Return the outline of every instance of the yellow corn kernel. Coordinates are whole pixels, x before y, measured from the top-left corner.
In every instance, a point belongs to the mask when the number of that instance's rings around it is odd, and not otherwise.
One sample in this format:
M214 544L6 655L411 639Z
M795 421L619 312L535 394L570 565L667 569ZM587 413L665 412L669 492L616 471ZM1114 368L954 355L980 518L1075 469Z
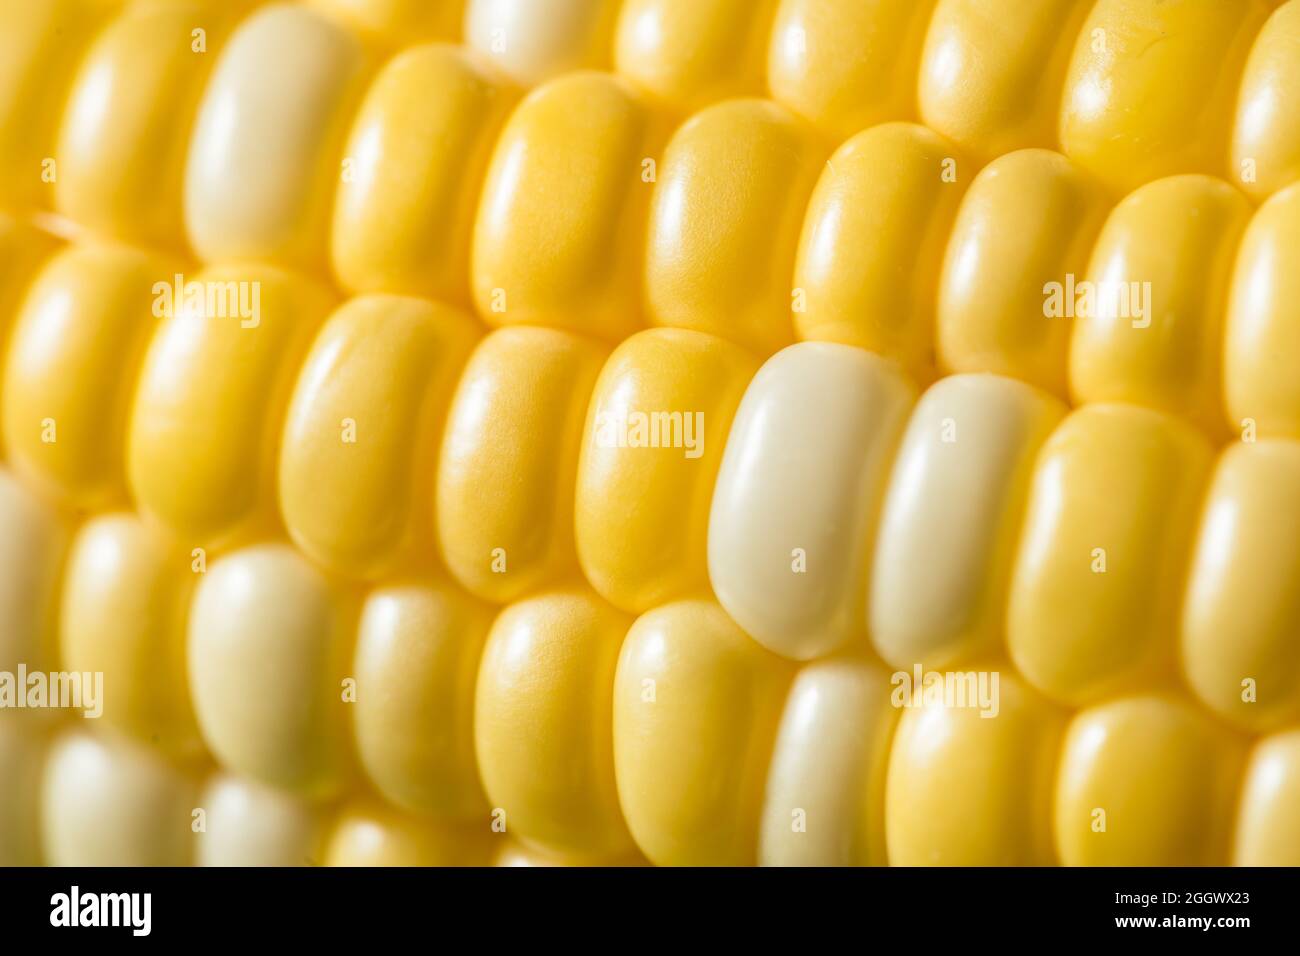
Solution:
M58 158L55 151L57 124L79 61L92 37L120 5L119 0L3 0L0 4L0 205L10 209L52 205L52 187L58 177Z
M451 572L469 591L485 599L505 603L577 573L573 525L574 492L584 416L606 349L594 342L566 331L522 326L499 329L483 340L469 361L452 402L439 461L436 492L437 522L442 556Z
M389 46L400 47L431 40L459 41L464 13L465 0L310 0L314 6L339 18L372 39Z
M604 69L610 64L612 36L618 11L618 0L549 0L544 4L532 0L465 0L464 43L515 82L525 86L532 86L568 72L584 69Z
M1242 741L1177 697L1137 696L1120 699L1081 711L1070 722L1062 747L1056 785L1054 829L1060 863L1070 866L1170 866L1227 865L1233 814L1245 749Z
M0 527L5 531L0 537L0 671L16 673L19 664L25 664L30 671L47 670L55 661L57 609L61 570L67 545L68 534L58 513L44 501L32 493L9 472L0 469Z
M886 790L885 825L890 864L910 866L1046 866L1055 864L1052 836L1052 799L1055 767L1067 716L1021 680L1013 671L991 662L971 671L958 672L951 700L939 692L945 684L908 688L899 682L893 691L905 707L893 739Z
M473 725L474 691L482 649L492 621L492 610L451 585L439 582L401 581L374 589L366 598L361 610L354 664L358 693L354 708L354 733L361 765L378 791L391 803L410 812L448 818L467 818L488 812L475 761Z
M884 788L890 745L899 712L890 705L889 677L883 667L864 658L836 657L805 665L797 673L785 703L767 777L759 835L758 862L767 866L819 866L884 865L886 861L884 829Z
M1228 428L1241 434L1300 437L1300 183L1274 195L1257 210L1240 243L1229 293L1223 351L1224 379Z
M4 355L10 329L33 277L48 258L59 246L59 242L51 235L8 214L0 212L0 396L3 396ZM3 456L3 415L0 415L0 456Z
M707 591L707 533L711 498L733 415L759 363L745 350L713 335L682 329L651 329L629 338L613 353L600 375L589 409L577 476L576 531L578 553L586 576L598 592L617 607L638 614L667 601Z
M978 173L964 196L949 237L938 283L937 350L942 367L957 372L989 372L1018 378L1065 398L1068 393L1067 371L1071 321L1065 314L1051 315L1051 290L1085 274L1093 243L1110 207L1100 186L1062 155L1043 149L1027 149L1001 156Z
M1183 611L1181 637L1182 660L1189 687L1217 714L1249 731L1273 730L1300 717L1300 646L1294 637L1300 628L1300 596L1294 584L1300 576L1300 443L1288 439L1228 446L1221 457L1209 487L1195 544Z
M334 588L293 549L273 543L244 549L218 560L203 574L192 601L187 649L190 686L198 722L209 749L226 768L310 798L328 797L340 790L350 771L348 709L356 697L355 677L349 672L353 643L345 594Z
M671 109L682 114L692 113L714 102L732 97L761 94L763 88L766 48L776 0L695 0L685 3L678 0L625 0L614 38L614 62L618 70Z
M71 671L102 674L105 693L99 702L104 722L175 757L196 757L202 750L190 701L184 654L190 593L197 576L191 571L191 556L129 512L96 516L81 527L72 543L64 575L60 621L60 667Z
M150 312L153 284L172 275L174 269L168 260L124 247L94 244L68 247L52 258L36 277L16 318L9 342L3 392L4 433L9 461L17 473L65 504L82 508L101 508L125 499L122 452L130 395L153 321Z
M774 652L804 661L863 640L872 541L891 460L915 396L913 386L891 363L857 348L821 342L792 345L769 360L751 381L733 423L713 497L708 536L708 568L718 601L749 634Z
M793 672L790 666L752 641L712 601L683 601L664 606L641 616L628 633L621 650L614 683L614 760L620 801L627 823L640 849L655 865L754 865L764 785L783 701Z
M1251 751L1244 774L1245 782L1238 806L1232 863L1236 866L1300 866L1300 816L1295 812L1300 803L1300 731L1293 731L1261 739Z
M761 100L734 100L709 107L681 125L667 147L654 194L645 271L647 301L653 324L694 329L725 337L766 356L792 341L790 277L798 228L823 155L811 127L779 105Z
M405 815L378 803L362 802L347 805L338 815L330 830L324 855L325 865L333 867L386 867L483 866L489 863L494 842L487 821L470 827L453 827Z
M1228 154L1232 111L1247 54L1269 11L1263 0L1242 0L1230 3L1206 3L1201 0L1098 0L1080 29L1065 80L1059 120L1059 135L1064 153L1122 193L1156 179L1180 173L1220 173Z
M493 324L538 324L560 327L617 340L641 325L640 259L644 242L644 225L660 136L658 121L624 81L605 74L585 72L559 78L534 91L518 106L500 135L488 170L474 230L472 260L472 292L481 317Z
M1275 10L1255 39L1244 68L1237 97L1231 147L1231 161L1228 177L1259 200L1281 188L1300 179L1300 58L1295 55L1300 42L1300 2L1292 0Z
M868 628L876 650L888 663L908 671L917 663L930 667L942 667L995 651L1002 640L1007 587L1032 471L1039 449L1066 412L1061 402L1021 382L989 375L956 375L940 380L923 395L911 417L893 465L876 540L868 608Z
M780 0L773 24L767 62L767 82L773 98L812 122L829 140L838 142L869 126L886 121L912 118L916 112L916 75L933 0Z
M223 6L204 0L143 4L128 8L99 35L80 66L62 119L58 141L58 177L54 188L57 211L105 236L175 248L185 246L182 206L183 173L191 123L211 67L232 26L237 6Z
M195 865L210 867L278 867L318 865L321 858L321 813L316 807L300 798L233 774L222 772L212 776L200 792L197 805L204 813L204 827L196 834Z
M427 491L434 481L439 440L456 381L480 331L476 322L453 309L414 298L374 295L353 299L338 309L320 331L302 367L286 416L279 463L279 500L285 523L296 544L309 556L335 571L372 579L433 557L432 505Z
M1125 405L1090 405L1072 412L1045 443L1037 462L1012 577L1007 620L1007 638L1012 659L1029 682L1052 698L1077 706L1157 678L1172 667L1179 592L1211 456L1209 444L1189 427L1161 413Z
M189 241L204 260L258 258L322 271L326 261L329 216L336 183L342 178L341 151L353 108L360 95L368 66L361 42L347 30L305 7L274 3L256 12L239 26L225 46L206 87L190 139L184 186L184 213Z
M1092 3L1086 0L939 0L930 21L920 62L917 95L922 122L955 142L981 162L1026 147L1055 148L1062 87L1079 28Z
M515 92L475 65L465 51L440 43L410 49L391 60L372 83L357 115L344 148L345 168L333 212L331 259L341 283L354 292L386 292L426 296L469 306L469 253L474 214L495 137L515 99Z
M953 143L919 125L889 122L857 134L838 149L826 164L807 208L794 269L793 321L799 338L852 344L898 360L913 374L925 379L932 374L937 275L954 218L972 169L963 164Z
M613 710L612 694L619 649L632 620L583 588L547 593L509 606L497 617L485 646L475 694L474 731L479 770L495 815L502 814L507 831L560 852L612 859L629 852L633 845L621 812L614 773Z
M185 866L191 863L193 852L192 829L196 792L193 782L146 747L106 731L94 734L76 729L65 732L51 744L43 774L39 827L47 866L103 867L108 866Z
M193 278L164 276L165 287L160 297L165 315L153 335L136 390L126 445L130 485L139 509L169 527L185 546L217 547L274 526L277 455L284 414L301 359L332 303L327 292L312 281L269 266L232 264L207 268Z
M1223 430L1221 378L1223 322L1237 241L1250 218L1250 206L1244 196L1222 181L1192 174L1156 181L1138 189L1115 207L1096 242L1084 285L1075 285L1075 319L1070 350L1070 389L1077 402L1122 401L1152 407L1188 418L1217 437ZM1062 303L1068 311L1069 285L1062 290Z
M0 867L39 866L42 857L39 824L41 793L41 778L46 746L44 737L38 734L29 721L21 721L11 712L0 714L0 778L6 782L0 789Z

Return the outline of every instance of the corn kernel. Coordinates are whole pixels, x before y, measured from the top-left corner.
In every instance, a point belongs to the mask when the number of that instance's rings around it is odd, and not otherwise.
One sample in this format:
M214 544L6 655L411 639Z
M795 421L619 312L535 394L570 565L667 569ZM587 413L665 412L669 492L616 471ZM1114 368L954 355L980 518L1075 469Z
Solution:
M48 262L34 281L15 320L9 343L3 393L4 432L9 460L17 473L67 506L86 508L107 507L126 499L122 449L130 395L149 334L152 285L175 271L168 260L121 246L97 245L68 246Z
M1098 0L1080 29L1065 80L1059 120L1059 135L1064 153L1121 193L1156 179L1180 173L1219 174L1228 152L1231 114L1247 53L1269 11L1263 0L1243 0L1231 3L1205 3L1198 0Z
M366 598L361 611L354 665L358 691L354 714L354 732L361 764L376 789L391 803L409 812L461 820L488 812L474 757L474 692L483 646L492 622L492 610L444 582L404 581L376 587Z
M732 97L761 94L763 87L766 46L776 0L695 0L685 3L674 0L625 0L616 28L613 54L617 69L671 109L683 114L694 112L714 102Z
M504 813L507 830L546 847L581 856L615 858L632 850L631 839L621 813L615 780L611 698L620 645L632 621L588 591L574 589L552 592L507 607L494 623L483 653L476 690L474 725L478 766L495 813Z
M5 0L0 5L0 206L13 209L52 205L52 186L58 178L58 158L55 151L58 120L80 59L93 36L120 5L119 0Z
M888 676L882 667L864 658L836 657L805 665L798 671L785 703L767 777L759 835L758 862L767 866L819 866L884 865L886 861L884 830L884 790L890 743L899 712L890 706Z
M58 212L103 235L183 250L182 183L191 123L211 67L232 26L238 6L225 7L203 0L139 5L127 9L99 35L80 66L63 115L58 142L58 178L54 189Z
M359 98L368 65L361 42L345 29L303 7L273 3L244 21L226 44L206 88L190 140L184 187L184 212L189 242L204 260L257 258L320 271L326 261L328 224L335 184L342 178L341 151L355 101Z
M210 867L268 867L318 865L320 859L321 813L316 807L294 796L229 773L212 775L199 794L197 806L205 811L204 828L197 833L194 865Z
M876 650L888 663L907 670L917 663L936 668L995 651L1001 642L1008 581L1032 470L1040 447L1066 412L1061 402L1024 384L990 375L957 375L939 381L922 396L909 421L893 466L876 542L868 605L870 634Z
M413 48L391 59L371 85L352 126L344 151L345 170L334 207L331 238L331 260L341 283L354 292L386 292L426 296L465 306L469 306L469 254L472 228L479 192L495 138L515 98L515 92L474 64L464 51L440 43Z
M279 463L279 498L286 525L295 542L306 554L334 571L374 579L404 566L433 558L432 506L428 490L434 481L440 436L456 381L478 335L478 324L457 311L418 299L378 295L354 298L337 310L322 328L302 368L286 416Z
M1047 150L1027 149L1000 156L979 172L964 196L948 239L937 290L937 351L942 366L954 372L988 372L1018 378L1065 398L1068 394L1067 375L1071 322L1067 315L1049 315L1053 285L1064 287L1071 276L1084 277L1094 242L1110 206L1099 186L1064 156Z
M107 691L102 702L104 722L175 757L194 757L202 751L186 681L185 638L190 596L194 580L190 555L129 512L98 516L81 527L72 543L64 576L60 622L60 656L62 668L85 673L101 673Z
M475 226L472 259L473 295L481 317L493 324L542 324L617 340L641 325L639 262L644 242L643 228L653 177L645 179L646 162L653 163L661 136L658 121L624 81L609 75L586 72L563 77L535 90L517 107L499 138L488 171Z
M715 336L683 329L649 329L626 340L609 359L601 373L590 405L577 476L576 531L578 553L588 580L611 604L638 614L674 599L707 591L707 531L711 497L733 415L759 363L746 351Z
M1211 459L1209 444L1189 427L1160 413L1125 405L1088 405L1071 413L1048 439L1038 458L1014 566L1007 615L1007 637L1010 654L1022 674L1039 690L1058 701L1077 706L1154 679L1172 667L1179 596L1198 506Z
M646 856L657 865L753 865L755 861L763 788L783 700L792 675L790 666L751 641L714 602L683 600L641 615L628 633L621 650L614 682L614 760L620 803L633 837Z
M912 118L916 111L916 76L933 0L780 0L773 24L767 62L768 84L774 98L813 123L828 139L839 142L863 129L885 121Z
M1250 731L1270 730L1300 718L1300 648L1294 638L1300 626L1300 598L1294 583L1300 575L1300 444L1287 439L1229 446L1221 457L1209 487L1196 540L1183 609L1181 643L1183 664L1189 684L1202 701L1220 716Z
M479 828L452 827L402 815L386 806L362 802L346 806L339 814L330 831L325 852L325 865L333 867L485 866L490 860L493 842L486 822Z
M126 444L127 466L132 492L140 510L165 524L185 546L218 547L276 527L275 504L277 453L285 411L300 361L331 305L328 293L314 282L270 266L231 264L206 268L182 288L198 292L195 300L172 289L170 314L158 324L143 363Z
M612 36L618 11L618 0L550 0L543 4L530 0L465 0L464 43L518 84L532 86L568 72L583 69L603 69L610 64Z
M847 141L829 158L808 204L794 269L794 321L797 337L855 345L895 359L920 379L932 376L936 286L934 279L942 262L944 246L970 174L952 143L923 127L906 123L889 123L866 130Z
M707 108L680 126L666 149L654 194L645 267L647 302L655 325L688 328L719 335L767 356L792 341L790 276L798 227L823 154L810 127L779 105L761 100L733 100Z
M1300 331L1300 183L1276 194L1256 211L1239 246L1229 294L1223 350L1224 380L1228 427L1236 432L1300 438Z
M1291 731L1261 739L1250 753L1245 772L1245 785L1238 805L1232 864L1238 866L1300 866L1300 819L1295 810L1300 804L1300 731Z
M774 652L804 661L863 640L870 550L891 459L915 396L913 387L892 364L866 352L846 346L821 342L792 345L769 360L751 381L733 423L713 497L708 537L708 561L711 583L720 603L749 634Z
M1224 314L1236 244L1249 219L1250 207L1245 197L1220 180L1202 176L1179 176L1145 185L1119 203L1109 217L1095 245L1082 292L1094 296L1074 323L1070 355L1070 385L1077 402L1125 401L1160 409L1195 421L1216 436L1222 433L1221 357Z
M216 561L201 578L192 602L188 643L189 680L199 726L209 749L226 768L310 798L327 797L339 791L350 774L348 688L352 641L344 595L330 589L326 580L290 547L272 544L243 549Z
M953 140L981 162L1027 147L1056 148L1057 121L1065 75L1080 26L1091 5L1090 0L939 0L931 17L920 62L917 95L921 118L929 127Z
M0 212L0 396L3 396L4 354L11 327L33 277L60 244L54 237L8 214ZM0 414L0 455L3 455L3 438L4 416Z
M114 735L71 730L51 743L43 774L40 825L46 864L53 866L101 867L106 866L185 866L191 864L193 852L192 830L196 791L192 781L147 748Z
M1243 742L1176 697L1142 696L1123 698L1079 712L1070 723L1062 748L1056 786L1054 826L1060 863L1070 866L1173 866L1226 865L1238 781L1245 752Z
M885 809L889 859L894 866L979 866L1052 865L1056 862L1052 839L1052 799L1055 765L1067 716L1012 673L991 662L959 676L973 675L991 689L992 707L975 706L971 699L928 701L925 688L912 688L916 695L900 718L890 757Z
M1291 1L1275 10L1256 38L1244 67L1237 99L1231 146L1231 161L1228 177L1259 200L1300 179L1300 61L1295 52L1300 40L1300 2Z
M435 498L442 556L451 572L469 591L485 599L505 603L578 572L573 529L574 491L583 423L590 395L607 350L597 343L565 331L521 326L499 329L483 340L469 361L452 402L439 463Z

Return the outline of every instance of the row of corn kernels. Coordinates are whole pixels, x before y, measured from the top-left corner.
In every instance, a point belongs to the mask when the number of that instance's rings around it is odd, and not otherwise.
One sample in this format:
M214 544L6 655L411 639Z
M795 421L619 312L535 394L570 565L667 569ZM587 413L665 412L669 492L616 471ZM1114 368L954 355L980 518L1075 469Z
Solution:
M696 114L668 139L672 114L612 75L580 74L551 82L515 110L516 92L461 49L421 46L390 61L367 88L366 48L343 29L300 9L273 7L244 25L215 74L185 43L194 8L145 6L112 22L83 64L65 110L49 190L59 211L103 234L185 250L186 238L206 261L272 260L334 274L348 291L415 294L477 309L488 324L544 324L617 341L646 323L712 331L766 356L796 338L846 342L896 358L923 380L940 371L991 371L1020 378L1076 401L1131 401L1183 415L1221 437L1248 422L1269 434L1300 434L1296 369L1290 361L1298 193L1284 190L1254 214L1244 195L1211 175L1180 175L1145 184L1115 206L1078 150L1012 152L986 165L961 157L972 145L916 126L887 123L854 135L833 154L811 127L775 102L729 101ZM1253 38L1250 5L1165 4L1143 14L1189 20L1160 27L1185 44L1214 16L1237 16ZM1294 99L1296 84L1282 72L1268 70L1264 93L1242 92L1241 106L1268 130L1285 127L1285 117L1263 121L1252 103ZM1257 42L1267 62L1296 37L1299 6L1279 9ZM1141 300L1115 312L1073 293L1131 286ZM148 59L155 74L121 77L137 48L168 43L172 57ZM1118 71L1138 45L1131 22L1121 33L1127 45L1110 57ZM1230 88L1230 62L1205 73ZM113 102L101 103L104 75L116 77ZM1140 21L1138 4L1105 14ZM1188 172L1211 167L1182 162L1159 172ZM1189 141L1206 135L1185 116ZM1157 123L1148 110L1132 122ZM139 215L144 205L166 221Z
M528 87L577 68L615 69L680 117L726 97L770 95L836 141L888 119L919 119L983 162L1025 146L1059 148L1120 191L1175 173L1200 172L1240 180L1261 199L1300 175L1300 121L1296 121L1295 8L1278 0L1158 3L1147 0L892 0L567 0L313 0L311 5L357 29L374 57L420 42L458 39L511 80ZM55 0L28 10L12 4L8 86L29 97L9 99L3 124L11 194L32 199L37 188L24 166L53 154L59 107L86 43L122 5L114 0ZM153 134L183 110L194 84L179 81L180 50L132 66L137 82L153 82L171 110L131 112L132 119L154 119ZM253 4L163 3L183 19L186 39L198 16L215 50L231 22ZM157 39L167 13L154 11L153 26L113 24L119 43ZM284 45L287 71L307 66ZM355 63L357 57L333 40L333 56Z
M760 649L711 601L679 601L647 613L631 624L593 595L568 588L511 604L491 626L477 679L445 659L433 665L460 707L467 679L475 710L472 740L469 721L448 722L441 701L411 699L411 670L456 653L446 633L412 626L419 614L439 613L440 589L406 585L373 596L363 629L382 634L366 653L358 648L357 738L364 760L391 802L440 800L477 788L476 778L442 779L452 766L423 761L473 746L486 793L469 799L462 818L400 814L356 793L337 811L238 771L214 774L200 787L196 776L105 730L65 730L42 752L42 738L0 724L0 755L7 777L0 846L22 852L39 833L46 859L58 863L445 863L483 863L493 854L520 862L520 850L507 833L549 847L521 858L564 861L636 859L631 845L661 864L842 863L1295 864L1297 843L1296 790L1300 783L1300 735L1293 729L1250 742L1217 724L1172 690L1120 695L1069 714L1003 668L990 719L966 706L896 707L887 670L862 656L837 656L796 667ZM293 764L270 774L281 780L350 746L328 728L286 727L311 691L273 655L245 666L242 690L263 712L243 715L244 730L273 738L229 737L219 755L240 769L277 754ZM305 565L287 549L266 546L226 558L220 574L305 575ZM288 593L276 576L242 603L289 601L284 613L304 612L311 595ZM383 686L368 682L366 655L406 674ZM244 644L233 653L261 656Z

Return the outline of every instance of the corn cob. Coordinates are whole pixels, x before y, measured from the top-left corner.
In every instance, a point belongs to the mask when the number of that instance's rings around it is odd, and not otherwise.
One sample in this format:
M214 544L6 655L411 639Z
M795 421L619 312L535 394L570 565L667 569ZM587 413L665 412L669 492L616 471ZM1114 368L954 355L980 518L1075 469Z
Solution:
M103 864L1300 864L1300 338L1300 3L1127 0L762 0L314 0L302 3L7 1L0 5L0 671L102 673L102 722L40 707L0 714L0 863ZM993 684L982 707L930 702L908 681L944 669ZM1080 308L1079 290L1134 283L1131 311Z

